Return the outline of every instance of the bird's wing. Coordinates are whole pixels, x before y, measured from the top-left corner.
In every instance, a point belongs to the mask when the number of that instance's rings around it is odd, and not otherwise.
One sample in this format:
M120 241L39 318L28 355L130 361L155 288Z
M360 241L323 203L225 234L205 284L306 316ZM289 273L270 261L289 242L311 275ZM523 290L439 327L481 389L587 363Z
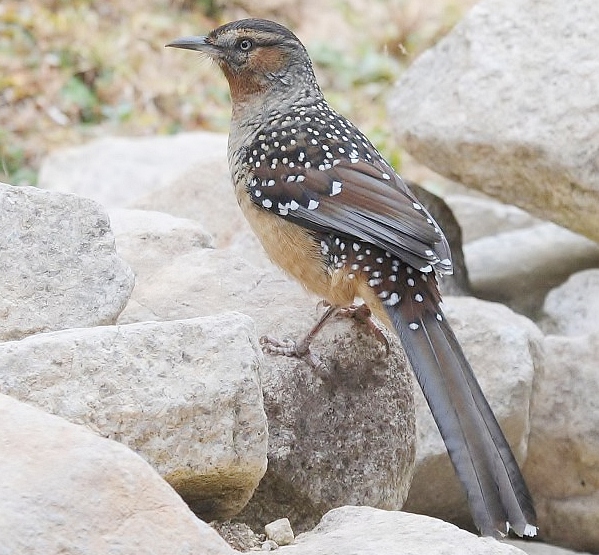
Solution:
M432 217L417 200L398 175L390 168L380 168L370 163L360 160L354 162L344 160L325 169L290 168L279 165L275 170L261 167L253 169L253 175L247 185L252 201L259 206L304 227L326 233L354 238L374 244L388 251L413 267L426 272L434 268L440 273L451 273L452 269L450 252L447 240Z

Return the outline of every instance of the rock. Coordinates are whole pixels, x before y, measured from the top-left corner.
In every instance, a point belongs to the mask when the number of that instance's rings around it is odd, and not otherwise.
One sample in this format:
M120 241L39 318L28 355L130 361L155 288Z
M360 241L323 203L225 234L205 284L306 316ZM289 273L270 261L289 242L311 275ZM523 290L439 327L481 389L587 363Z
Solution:
M492 538L481 538L445 522L429 517L393 511L386 511L369 507L359 507L351 506L338 508L328 512L314 530L298 536L293 546L279 548L281 555L291 554L298 555L346 555L351 554L370 555L525 555L515 547L499 542Z
M132 268L136 275L149 275L166 259L182 255L213 246L213 240L211 236L197 221L174 217L166 213L142 210L126 209L113 209L109 211L112 230L117 238L117 250L123 258L135 262Z
M595 31L595 23L599 18L599 5L593 0L539 2L535 0L483 0L473 7L452 32L416 60L397 82L390 104L394 127L401 144L420 161L439 173L589 237L599 242L599 174L597 170L599 119L595 92L599 87L599 35Z
M591 333L599 333L599 320L597 316L599 312L599 269L592 269L574 274L563 284L549 292L544 302L543 311L544 318L541 322L542 329L547 333L570 336L583 335Z
M20 341L0 344L0 390L78 424L84 424L104 436L123 443L144 457L177 491L196 513L208 520L229 517L237 513L249 499L263 474L266 466L267 431L258 371L262 358L251 320L246 316L228 313L213 317L189 320L69 330L34 336Z
M152 191L167 185L198 161L226 154L226 135L203 132L164 136L142 137L107 137L95 140L85 145L56 151L43 160L38 179L39 187L62 192L70 192L93 199L108 207L125 207Z
M397 339L391 338L391 354L386 358L384 347L371 335L343 318L327 324L313 342L313 351L319 354L328 371L322 375L307 367L305 362L284 357L266 356L262 376L266 412L269 424L268 468L252 499L237 518L256 529L282 514L287 515L295 530L304 531L313 527L327 510L345 504L364 504L390 509L399 509L405 501L413 472L414 452L414 430L411 373ZM271 329L288 331L290 337L298 337L301 333L298 326L284 320L289 307L271 307L270 321L278 320L280 325ZM290 299L275 292L275 297Z
M493 236L505 232L530 227L541 222L524 211L514 206L504 204L490 198L483 198L478 196L454 194L446 196L445 200L454 214L460 225L463 233L463 242L468 243L484 237Z
M158 555L232 555L236 553L208 525L197 519L167 483L141 458L119 443L99 437L83 427L69 423L4 395L0 395L0 426L2 430L2 456L0 460L0 505L2 542L0 553L26 555L64 553L84 553L88 555L152 553Z
M149 210L159 210L179 217L198 220L215 238L216 245L220 247L228 246L236 235L252 233L236 201L227 161L225 149L222 154L213 156L194 164L178 178L163 188L150 192L133 203L134 207Z
M544 540L578 550L599 551L599 530L596 525L599 520L599 443L596 439L599 426L599 412L597 408L597 392L599 388L597 365L599 358L599 333L570 337L546 336L544 340L545 360L542 373L535 379L531 412L531 430L529 442L529 453L524 470L532 493L536 501L541 533Z
M113 324L128 300L134 284L134 276L130 269L116 253L107 215L102 208L93 201L75 196L48 192L31 187L15 187L0 183L0 272L2 279L0 286L0 341L18 339L31 334L67 328Z
M236 518L257 529L284 513L296 529L304 530L314 525L326 510L340 504L364 502L388 508L400 508L407 493L413 466L413 414L410 372L397 343L393 343L394 353L386 359L382 346L360 326L343 318L327 325L314 343L314 351L320 354L332 372L321 378L302 360L267 355L261 372L269 426L269 467L249 508ZM199 249L181 256L165 257L149 273L141 272L132 298L138 303L123 311L121 322L131 322L142 316L160 320L220 313L225 310L241 310L254 319L260 335L267 334L301 338L317 320L316 299L307 296L302 288L271 266L255 266L227 249ZM132 255L141 250L131 249Z
M505 542L516 547L524 552L528 555L591 555L588 553L577 552L561 548L537 541L531 541L510 539L506 539Z
M268 539L274 541L278 546L291 545L294 541L294 534L289 521L287 518L282 518L265 525L265 532Z
M504 306L472 298L448 297L445 301L445 312L493 410L518 460L522 463L526 459L529 430L529 412L534 376L541 364L541 334L537 327L525 317L515 314ZM464 493L452 466L427 404L418 389L415 394L417 441L416 470L404 510L438 517L467 528L472 528L471 519Z
M497 235L483 238L465 245L464 250L471 283L475 293L485 299L504 303L514 310L533 318L539 316L546 293L561 283L571 274L581 270L599 265L599 245L581 236L549 223L545 223L522 229L505 232Z
M238 523L229 520L222 522L214 521L210 523L210 526L215 529L218 533L230 546L239 551L245 552L259 548L263 545L263 541L261 541L261 537L253 532L248 526L242 523Z

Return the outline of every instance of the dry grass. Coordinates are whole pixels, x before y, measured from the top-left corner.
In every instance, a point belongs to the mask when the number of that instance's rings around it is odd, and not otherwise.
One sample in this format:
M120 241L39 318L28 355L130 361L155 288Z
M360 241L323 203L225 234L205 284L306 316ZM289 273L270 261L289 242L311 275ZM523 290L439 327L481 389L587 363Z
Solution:
M299 5L288 0L271 0L254 9L250 0L223 3L216 0L117 0L107 1L81 0L3 0L0 7L0 181L34 184L41 160L50 149L82 142L103 134L166 134L182 130L205 129L226 132L230 113L226 82L211 65L189 54L165 49L162 45L177 36L202 33L228 20L251 15L269 16L295 28L315 60L317 72L329 101L358 124L396 164L400 162L386 123L385 99L395 78L416 54L432 44L454 24L473 0L436 0L425 3L418 0L337 0L323 11L328 21L318 27L305 20L324 3L314 0ZM331 28L335 28L335 40L327 40Z

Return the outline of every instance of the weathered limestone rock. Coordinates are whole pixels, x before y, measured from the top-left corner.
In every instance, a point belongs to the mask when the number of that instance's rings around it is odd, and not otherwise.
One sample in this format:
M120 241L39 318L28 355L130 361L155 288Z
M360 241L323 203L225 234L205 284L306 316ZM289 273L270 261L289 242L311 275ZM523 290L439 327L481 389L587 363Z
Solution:
M262 377L266 409L269 425L268 468L253 497L238 517L256 530L283 513L288 517L295 531L304 531L313 527L327 510L345 504L363 504L389 509L400 509L407 496L413 471L414 455L414 429L411 373L397 339L391 338L391 354L386 358L384 347L371 335L345 320L338 320L327 324L314 342L313 347L329 370L321 375L299 360L266 355ZM280 334L297 327L282 323L288 307L271 308L273 314L280 316Z
M531 542L531 541L511 539L506 539L505 542L518 548L528 555L591 555L586 552L575 551L558 547L544 543L535 541Z
M0 314L0 341L18 339L31 334L60 329L113 324L125 305L134 286L134 274L123 260L117 256L107 216L102 207L90 200L71 195L53 193L30 187L16 187L0 184Z
M492 538L481 538L445 522L429 517L394 511L386 511L369 507L355 507L349 506L332 510L325 515L318 526L312 531L299 535L293 546L279 548L281 555L346 555L351 554L370 555L524 555L523 551L513 546L501 543Z
M279 546L288 545L294 542L294 534L289 521L287 518L281 518L266 525L265 528L266 537L274 542Z
M123 443L144 457L170 483L195 511L207 520L232 517L245 505L266 469L267 431L258 368L262 359L252 321L245 315L228 313L213 317L189 320L69 330L33 336L20 341L0 344L0 390L78 424L84 424L104 436Z
M163 211L178 217L198 220L215 237L215 244L220 247L228 246L236 235L244 233L251 234L250 229L236 201L227 161L225 148L219 153L195 163L165 187L148 193L135 201L132 206L143 209Z
M527 228L540 223L540 221L524 211L514 206L501 203L493 199L470 195L460 194L453 194L445 197L444 199L453 212L462 230L464 244L486 237L497 235L504 232Z
M107 137L95 140L82 146L58 150L46 157L41 167L38 180L40 187L62 192L72 192L95 200L107 207L126 207L139 198L168 184L198 161L226 153L226 135L203 132L185 133L169 136L135 137Z
M571 274L584 269L599 266L599 245L579 235L550 223L545 223L537 225L482 238L465 245L464 250L472 287L476 294L486 299L505 303L514 310L530 317L536 318L541 310L546 293L561 283Z
M597 364L599 357L599 333L571 337L546 336L544 340L545 360L542 374L535 380L531 413L531 429L529 443L529 454L524 470L536 503L542 537L547 541L579 550L599 551L599 443L597 436L599 421L597 394L599 383Z
M544 219L548 219L599 242L599 141L599 107L596 94L599 87L599 35L596 31L596 22L599 18L599 4L593 0L551 0L483 0L474 7L449 35L419 57L398 81L390 105L397 137L412 155L438 173L482 191L507 203L519 206Z
M314 343L314 349L328 365L330 373L320 378L304 361L275 356L266 356L261 370L269 428L269 468L247 510L237 518L257 529L281 515L287 516L296 530L304 530L315 524L326 510L344 503L367 503L388 508L400 508L406 495L413 467L413 413L410 371L395 341L392 355L386 358L383 347L359 325L345 318L327 325ZM122 321L130 322L141 316L156 319L168 319L218 313L224 310L241 310L254 319L259 333L300 338L317 320L316 299L307 296L300 286L266 263L258 267L227 249L198 249L180 256L167 257L150 272L140 272L133 298L136 302L123 312Z
M534 374L542 363L540 349L542 334L532 322L501 305L472 298L450 297L446 301L445 312L493 410L518 460L522 463L526 459L529 430L529 414ZM404 510L438 517L465 527L470 526L471 520L464 493L456 477L440 435L424 398L419 390L415 393L417 425L417 461L415 474Z
M123 445L98 436L81 426L75 425L4 395L0 395L0 427L2 431L2 455L0 459L0 553L26 555L65 553L83 553L90 555L151 553L157 555L232 555L236 553L208 525L197 519L174 491L149 465Z
M565 283L550 291L545 300L543 308L543 319L541 323L543 329L548 333L571 336L584 335L591 333L599 333L599 269L592 269L573 274Z

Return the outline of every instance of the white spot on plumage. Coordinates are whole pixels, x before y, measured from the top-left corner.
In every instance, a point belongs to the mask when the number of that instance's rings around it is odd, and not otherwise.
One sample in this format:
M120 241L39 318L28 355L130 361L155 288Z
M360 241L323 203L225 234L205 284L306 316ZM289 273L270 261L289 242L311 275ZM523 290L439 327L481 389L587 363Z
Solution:
M361 247L359 243L354 242L352 246L353 250L357 252L358 251L359 251Z
M262 205L266 208L271 208L272 206L272 201L269 199L266 199L262 200Z
M419 268L420 271L426 273L428 273L432 271L432 266L430 265L429 265Z
M297 175L296 181L299 182L303 182L305 180L305 176L303 175Z
M393 306L399 302L400 301L400 297L396 292L392 292L387 300L383 301L383 304L389 306Z
M359 264L355 264L355 263L351 265L351 269L355 271L359 270L360 266Z
M310 210L314 210L319 206L319 202L311 198L307 207Z
M443 319L442 315L440 314L436 314L436 317L438 321L442 321Z
M289 204L289 208L292 210L296 210L298 209L300 205L294 200L292 200Z
M333 181L331 185L331 191L330 195L332 196L336 195L340 193L342 188L342 183L338 181Z
M407 282L408 285L413 287L415 284L415 283L414 279L410 278L409 279L408 277Z
M397 282L397 275L393 274L388 277L389 281L395 282L396 280Z
M422 210L422 206L419 204L415 202L413 202L413 207L417 210Z
M389 174L385 173L383 173L382 176L382 178L386 180L390 180L390 178Z
M411 322L408 327L412 330L418 330L420 326L419 325L419 324L415 322Z
M377 257L376 260L377 263L382 264L384 259L381 257Z
M416 294L414 297L414 299L418 302L423 302L423 296L420 294Z

